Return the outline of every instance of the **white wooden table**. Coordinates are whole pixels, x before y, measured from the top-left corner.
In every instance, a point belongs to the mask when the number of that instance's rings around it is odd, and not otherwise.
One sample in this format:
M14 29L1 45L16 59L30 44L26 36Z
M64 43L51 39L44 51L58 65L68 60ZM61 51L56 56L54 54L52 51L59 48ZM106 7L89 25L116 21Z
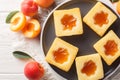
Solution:
M13 10L18 10L20 6L20 4L22 0L0 0L0 52L1 50L0 55L0 80L27 80L23 74L24 64L25 66L26 62L16 59L12 54L12 47L11 43L15 42L15 38L17 38L17 36L15 36L15 33L11 32L9 28L9 24L7 24L5 23L5 19L9 12Z
M12 55L12 52L16 50L22 51L28 53L37 61L43 65L45 69L45 74L42 80L66 80L64 79L55 73L49 66L46 62L43 57L43 54L41 50L40 49L40 41L38 36L38 38L30 39L24 37L21 33L22 32L13 32L9 29L10 25L5 23L6 16L12 11L16 10L20 10L20 5L22 1L23 0L0 0L0 52L1 50L0 55L0 80L27 80L27 79L24 75L24 68L25 64L29 61L21 60L20 60L16 58ZM47 78L49 79L46 79Z
M19 50L19 49L27 52L32 56L35 58L39 58L35 56L41 56L40 53L41 51L39 50L40 46L39 45L40 43L39 38L32 39L28 39L23 36L20 32L15 33L15 32L10 31L9 27L10 25L5 23L6 16L7 16L10 11L16 10L20 10L20 3L23 1L21 0L0 0L0 80L27 80L23 73L25 64L28 62L26 61L20 60L16 58L12 55L12 52L15 50ZM34 50L30 50L34 48L34 47L36 47L36 49ZM105 2L108 0L100 0ZM109 2L107 3L111 5L109 6L112 6ZM22 45L27 45L25 46Z

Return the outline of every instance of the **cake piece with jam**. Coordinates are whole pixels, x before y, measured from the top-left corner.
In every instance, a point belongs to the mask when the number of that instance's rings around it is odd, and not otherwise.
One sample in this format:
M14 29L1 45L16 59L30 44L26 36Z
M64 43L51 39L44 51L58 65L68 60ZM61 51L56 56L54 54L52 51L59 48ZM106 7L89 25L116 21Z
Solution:
M94 31L100 36L103 36L109 27L116 21L117 17L112 11L100 2L97 2L95 6L84 16L83 21Z
M58 10L54 11L54 18L55 30L56 36L66 36L79 35L83 33L83 29L81 16L80 9L78 8L74 8L72 9L62 10Z
M54 39L53 43L50 48L46 56L46 61L51 64L57 67L62 70L68 72L66 71L70 71L68 70L72 67L71 66L73 63L78 51L78 48L66 42L59 38L55 38L55 41Z
M103 66L102 63L100 55L96 53L97 54L93 54L82 56L80 56L75 59L77 72L78 78L78 80L99 80L103 78L104 76Z
M112 31L110 31L102 38L94 44L94 47L96 50L102 57L107 64L110 65L120 56L120 41L117 35L111 30Z

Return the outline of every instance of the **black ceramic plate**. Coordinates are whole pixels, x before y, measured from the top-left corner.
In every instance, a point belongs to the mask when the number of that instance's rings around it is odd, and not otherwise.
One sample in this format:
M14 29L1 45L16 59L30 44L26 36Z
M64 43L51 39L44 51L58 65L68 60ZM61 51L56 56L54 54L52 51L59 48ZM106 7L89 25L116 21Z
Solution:
M93 44L98 41L101 37L99 36L93 31L84 23L83 22L84 30L84 34L77 36L61 37L61 38L69 43L73 44L73 45L78 47L80 49L77 56L88 55L90 55L87 53L96 53L95 49L93 48ZM54 22L53 18L53 14L51 14L44 27L43 31L42 40L42 44L43 50L45 54L45 56L48 51L52 43L56 36L55 35ZM95 5L97 1L95 0L74 0L64 4L58 8L58 10L65 9L69 9L77 7L81 9L81 13L82 17L83 18L91 8ZM69 80L78 80L75 66L75 62L74 62L70 70L68 71L70 72L65 72L59 69L52 65L50 65L57 73ZM114 71L119 64L120 62L120 58L119 58L110 66L108 66L102 59L103 64L105 77L111 73L113 71ZM111 26L107 31L106 33L110 30L112 29L118 36L119 38L120 36L120 19L118 18Z

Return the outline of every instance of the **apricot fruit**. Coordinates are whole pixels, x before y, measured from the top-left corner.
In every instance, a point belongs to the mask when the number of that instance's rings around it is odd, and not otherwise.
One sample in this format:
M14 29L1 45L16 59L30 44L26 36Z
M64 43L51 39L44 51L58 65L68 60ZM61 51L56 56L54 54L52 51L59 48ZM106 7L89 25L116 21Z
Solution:
M47 8L51 6L54 2L54 0L34 0L39 6L43 8Z
M118 1L116 7L116 11L117 9L118 14L120 14L120 1Z
M41 29L40 24L38 21L39 20L33 19L31 19L27 21L25 26L22 30L23 33L25 37L29 38L33 38L38 36L40 32Z
M42 76L43 78L44 73L44 69L38 62L34 61L32 62L30 62L25 65L24 72L25 76L30 80L39 80Z
M34 16L38 11L38 5L36 4L37 3L32 0L24 0L21 5L21 11L22 11L24 15L29 16Z
M23 13L19 12L15 14L12 18L10 22L10 28L11 30L16 32L22 30L24 27L26 23L26 18Z

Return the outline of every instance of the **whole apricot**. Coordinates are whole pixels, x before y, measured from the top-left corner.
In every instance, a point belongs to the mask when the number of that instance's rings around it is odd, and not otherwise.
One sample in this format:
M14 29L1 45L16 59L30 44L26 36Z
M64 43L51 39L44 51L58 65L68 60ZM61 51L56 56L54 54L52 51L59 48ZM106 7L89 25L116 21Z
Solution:
M120 14L120 1L118 1L116 7L116 11L117 9L118 14Z
M47 8L51 6L54 2L54 0L34 0L40 7Z
M44 74L44 69L38 62L35 61L27 63L24 69L24 73L26 77L30 80L39 80Z
M24 15L29 16L34 16L38 11L38 5L36 4L37 3L32 0L24 0L21 4L21 10Z

